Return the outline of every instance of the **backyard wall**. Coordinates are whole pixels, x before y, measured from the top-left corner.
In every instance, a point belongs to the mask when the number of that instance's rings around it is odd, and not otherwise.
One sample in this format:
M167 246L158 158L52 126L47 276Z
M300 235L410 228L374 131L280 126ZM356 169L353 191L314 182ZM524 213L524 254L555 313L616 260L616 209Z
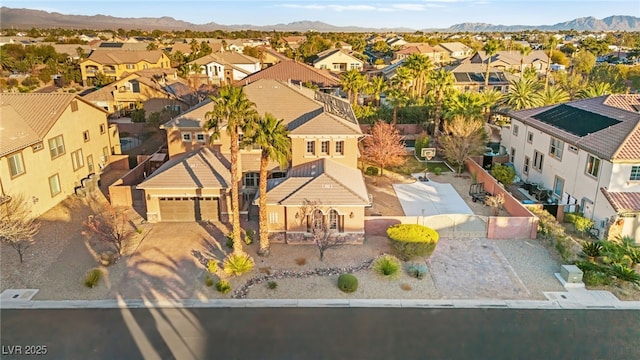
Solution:
M143 181L145 177L145 172L148 172L150 156L146 155L147 156L138 156L138 161L145 157L144 161L140 162L137 166L129 171L121 178L115 181L109 188L109 198L112 206L124 206L128 207L133 206L133 191L138 191L133 189L133 187Z
M410 139L415 139L419 135L425 132L423 126L419 124L396 124L395 126L398 130L400 135L409 135L404 137ZM370 131L372 125L368 124L360 124L361 131L366 134Z
M397 224L420 224L431 228L437 231L441 237L472 238L483 237L487 237L487 217L483 216L464 214L442 214L444 215L424 216L365 216L365 227L367 235L375 235L386 236L386 230L389 226Z
M108 165L109 169L118 170L128 170L130 169L129 162L129 156L127 155L110 155L109 158L109 163Z

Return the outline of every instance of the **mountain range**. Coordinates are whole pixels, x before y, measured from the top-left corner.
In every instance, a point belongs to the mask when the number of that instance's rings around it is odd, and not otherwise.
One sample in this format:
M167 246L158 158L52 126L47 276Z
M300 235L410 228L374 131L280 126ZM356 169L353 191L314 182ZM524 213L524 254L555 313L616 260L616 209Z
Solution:
M260 26L247 24L237 25L224 25L213 22L202 24L195 24L169 17L153 18L149 17L137 18L124 18L105 15L68 15L37 10L0 7L0 29L16 28L20 29L39 28L67 28L100 30L121 28L128 30L133 28L143 30L179 30L206 31L222 30L226 31L243 30L276 31L289 32L298 31L303 32L311 30L322 32L413 32L417 29L403 28L376 28L348 26L336 26L317 21L300 21L283 24ZM640 31L640 17L625 15L619 15L598 19L591 17L584 17L551 25L497 25L482 23L464 23L453 25L446 29L427 28L419 30L427 32L512 32L529 30L552 31L570 30L583 31Z

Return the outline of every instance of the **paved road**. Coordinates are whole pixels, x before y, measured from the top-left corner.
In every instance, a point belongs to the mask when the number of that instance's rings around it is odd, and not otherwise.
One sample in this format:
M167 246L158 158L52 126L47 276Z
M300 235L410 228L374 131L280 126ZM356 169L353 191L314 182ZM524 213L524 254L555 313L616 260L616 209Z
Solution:
M383 308L234 308L142 309L123 309L1 310L2 359L26 359L31 357L7 355L19 345L25 351L27 345L47 345L47 355L34 357L40 359L321 359L640 359L640 310L526 310L504 309L411 309Z

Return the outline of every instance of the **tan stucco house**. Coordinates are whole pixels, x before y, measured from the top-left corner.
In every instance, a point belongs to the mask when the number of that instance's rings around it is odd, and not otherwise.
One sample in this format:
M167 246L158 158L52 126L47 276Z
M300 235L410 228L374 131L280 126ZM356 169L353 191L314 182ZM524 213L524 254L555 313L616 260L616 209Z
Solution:
M107 112L75 95L55 93L46 94L30 93L26 94L0 94L0 198L23 195L31 207L32 215L39 216L72 194L83 195L87 186L95 186L103 169L109 162L110 155L120 153L119 135L116 127L107 125Z
M268 188L269 231L274 241L298 242L310 240L312 226L326 225L340 237L356 242L364 239L364 208L370 204L363 177L357 166L358 154L358 140L363 136L350 104L340 98L282 81L260 79L243 87L247 98L255 103L259 114L269 113L284 121L289 131L292 149L292 157L289 167L282 169L275 163L270 164ZM211 142L210 134L202 131L207 112L212 110L214 104L208 100L161 126L166 130L170 161L137 187L145 191L149 221L192 221L202 219L202 203L208 201L216 202L218 219L227 220L228 198L228 183L220 179L227 179L228 167L221 170L229 157L229 140L223 128L220 138ZM249 146L241 151L238 165L242 172L242 212L247 212L257 196L260 149ZM205 177L200 171L214 178L210 183L198 180ZM204 164L194 166L194 159L208 158ZM197 210L181 213L173 210L179 207ZM170 201L184 203L180 205L166 205ZM154 184L164 184L157 188Z
M365 63L342 49L329 49L317 54L318 58L313 61L313 66L318 69L325 69L335 73L340 73L355 69L362 71Z
M171 69L171 62L165 53L160 50L116 50L108 49L97 49L91 52L87 59L80 63L80 67L83 83L86 87L93 85L95 78L98 73L102 73L114 81L122 78L124 74L129 74L136 71L154 68L160 68Z

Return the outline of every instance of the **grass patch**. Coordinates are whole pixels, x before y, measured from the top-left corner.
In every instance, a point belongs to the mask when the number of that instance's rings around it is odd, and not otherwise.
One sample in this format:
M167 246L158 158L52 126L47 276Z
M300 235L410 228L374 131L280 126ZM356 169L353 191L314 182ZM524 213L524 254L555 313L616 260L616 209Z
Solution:
M413 173L424 173L426 168L426 171L430 173L435 173L439 171L435 168L439 168L442 173L452 171L443 163L445 162L433 160L426 163L420 162L412 155L406 157L406 161L403 165L394 167L390 167L385 170L387 170L407 175L411 175Z

